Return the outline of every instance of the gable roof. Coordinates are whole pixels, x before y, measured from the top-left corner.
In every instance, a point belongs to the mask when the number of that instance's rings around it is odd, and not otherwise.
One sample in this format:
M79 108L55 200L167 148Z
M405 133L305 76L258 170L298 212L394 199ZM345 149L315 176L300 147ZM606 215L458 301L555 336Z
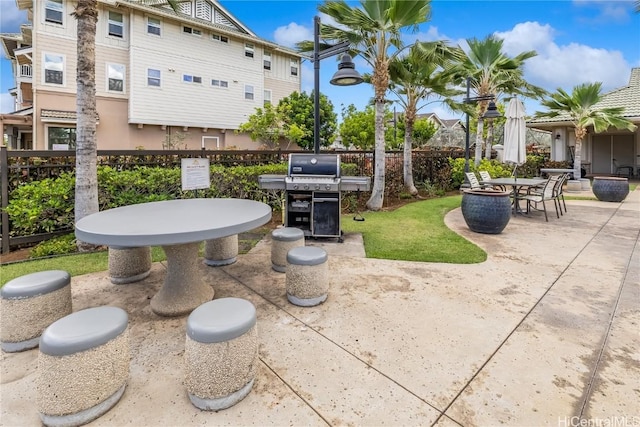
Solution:
M633 122L640 122L640 67L632 68L629 83L628 85L603 94L600 101L594 105L594 109L624 107L624 109L621 115ZM567 122L571 120L567 114L561 114L552 118L545 117L527 120L527 124L537 124Z

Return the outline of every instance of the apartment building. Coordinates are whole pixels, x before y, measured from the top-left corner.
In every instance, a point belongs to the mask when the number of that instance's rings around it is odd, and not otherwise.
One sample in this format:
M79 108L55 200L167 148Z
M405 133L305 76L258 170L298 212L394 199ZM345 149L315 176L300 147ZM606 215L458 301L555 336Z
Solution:
M299 53L258 37L215 0L188 0L180 3L180 12L176 13L162 0L139 2L124 0L98 0L99 12L96 35L96 59L97 143L99 149L160 149L169 147L195 149L259 148L245 135L234 132L258 108L269 102L275 103L292 92L301 90L300 62L302 58ZM21 34L0 34L5 55L12 61L16 85L11 91L16 103L16 112L0 116L11 148L48 150L74 148L76 117L76 62L77 25L72 13L76 2L68 0L16 0L18 7L28 11L30 24L22 26Z

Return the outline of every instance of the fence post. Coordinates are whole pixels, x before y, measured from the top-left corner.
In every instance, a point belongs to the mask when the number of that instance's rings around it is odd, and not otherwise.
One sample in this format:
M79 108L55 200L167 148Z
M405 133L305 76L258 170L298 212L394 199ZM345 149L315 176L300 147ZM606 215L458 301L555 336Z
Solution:
M0 173L1 189L0 193L1 201L0 205L1 227L1 234L2 240L0 253L4 254L8 252L10 248L9 235L9 226L8 215L5 208L8 206L8 167L9 169L8 159L7 146L3 145L0 148Z

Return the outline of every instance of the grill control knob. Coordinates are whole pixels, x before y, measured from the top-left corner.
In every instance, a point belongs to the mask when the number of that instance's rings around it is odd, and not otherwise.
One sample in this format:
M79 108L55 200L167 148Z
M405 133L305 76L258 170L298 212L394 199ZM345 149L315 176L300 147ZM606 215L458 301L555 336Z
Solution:
M293 184L293 189L296 190L298 189L298 184Z
M304 190L309 190L309 185L307 184L304 185Z
M332 187L328 184L326 184L325 187L326 190L330 190L331 188Z
M320 188L320 184L316 184L315 186L315 190L319 190Z

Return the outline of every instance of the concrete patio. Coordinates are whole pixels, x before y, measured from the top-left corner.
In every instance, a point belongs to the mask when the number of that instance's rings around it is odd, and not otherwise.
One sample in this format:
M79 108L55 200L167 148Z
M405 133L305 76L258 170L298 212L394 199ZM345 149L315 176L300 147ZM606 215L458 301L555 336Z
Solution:
M446 225L488 252L488 260L481 264L457 265L366 259L359 235L345 235L345 244L309 240L307 244L322 245L330 252L331 281L328 300L320 306L305 308L288 304L285 294L285 275L270 270L270 240L266 238L231 266L219 268L201 266L202 274L215 290L215 298L234 296L250 299L257 307L260 342L258 375L252 392L239 404L218 413L200 411L190 404L184 386L183 358L186 317L162 318L152 313L148 302L162 284L165 266L156 262L149 278L131 285L111 285L105 271L72 278L74 310L100 305L120 306L129 313L132 353L130 382L119 404L90 425L132 426L235 425L318 426L324 425L393 426L513 425L517 426L640 425L640 190L635 190L621 203L576 200L567 201L568 213L561 217L514 217L501 235L485 235L469 232L458 208L446 215ZM40 426L36 405L37 349L21 353L2 354L1 425Z

